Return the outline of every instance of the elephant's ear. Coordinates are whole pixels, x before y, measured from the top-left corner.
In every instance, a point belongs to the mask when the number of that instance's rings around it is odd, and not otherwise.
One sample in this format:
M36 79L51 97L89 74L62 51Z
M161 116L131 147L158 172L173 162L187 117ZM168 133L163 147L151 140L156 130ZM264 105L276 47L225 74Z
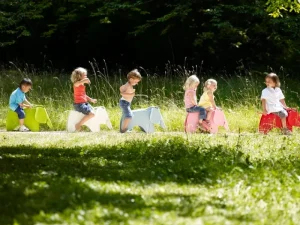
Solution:
M47 123L47 125L51 128L53 128L51 121L49 117L45 108L41 107L37 107L36 110L35 116L35 120L40 123Z
M150 117L150 121L155 124L159 124L161 120L161 115L159 109L160 108L154 107L151 108Z
M35 120L40 123L46 123L48 119L48 116L45 109L41 107L37 107L36 109L35 116Z

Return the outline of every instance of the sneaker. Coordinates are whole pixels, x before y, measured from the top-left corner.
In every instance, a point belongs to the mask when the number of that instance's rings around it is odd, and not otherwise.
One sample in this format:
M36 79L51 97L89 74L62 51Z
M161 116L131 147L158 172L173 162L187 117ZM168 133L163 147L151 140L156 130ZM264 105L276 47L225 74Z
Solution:
M285 128L282 129L282 134L285 135L292 135L292 133L289 129Z
M23 125L23 127L22 125L19 129L20 132L26 132L30 131L27 127Z

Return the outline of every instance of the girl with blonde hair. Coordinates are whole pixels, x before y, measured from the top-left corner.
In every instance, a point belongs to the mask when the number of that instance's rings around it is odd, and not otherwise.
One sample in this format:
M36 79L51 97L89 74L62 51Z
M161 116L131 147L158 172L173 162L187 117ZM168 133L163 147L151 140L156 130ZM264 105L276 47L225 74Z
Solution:
M183 88L184 88L185 91L184 100L186 111L190 113L197 112L199 112L199 128L204 131L207 131L209 127L208 126L204 120L206 119L206 112L204 108L199 106L197 106L197 101L196 92L197 88L200 83L200 82L197 76L195 75L191 75L193 76L188 77Z
M217 89L217 81L213 79L209 79L205 82L204 87L204 91L201 97L198 105L205 108L205 109L207 113L207 120L209 124L209 122L211 118L212 111L216 109L217 108L215 102L214 98L214 93Z
M75 125L75 127L76 131L80 131L83 124L90 119L95 116L92 107L88 102L96 103L98 101L95 99L93 99L86 95L85 86L85 84L89 84L91 83L88 77L87 76L87 70L81 67L77 67L72 73L71 76L71 80L73 84L74 96L74 109L79 112L83 113L85 115L81 120L80 122Z

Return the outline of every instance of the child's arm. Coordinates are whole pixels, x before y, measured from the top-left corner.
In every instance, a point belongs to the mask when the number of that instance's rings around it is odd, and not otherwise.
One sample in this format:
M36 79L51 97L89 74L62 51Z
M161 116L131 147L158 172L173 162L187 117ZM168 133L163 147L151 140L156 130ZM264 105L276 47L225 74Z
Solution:
M288 108L285 102L285 99L280 99L280 103L282 104L285 109L287 109Z
M94 99L86 95L88 101L94 103L98 102L97 101L97 99Z
M263 115L267 115L268 114L266 108L266 99L261 99L262 101Z
M211 103L213 108L216 109L216 106L213 94L211 92L207 92L207 93L209 97L209 99Z
M85 83L90 84L91 83L89 79L90 78L85 78L81 80L74 83L74 86L77 87L80 85L84 84Z
M24 102L20 103L19 102L20 107L25 108L31 108L32 106L32 104L25 98Z

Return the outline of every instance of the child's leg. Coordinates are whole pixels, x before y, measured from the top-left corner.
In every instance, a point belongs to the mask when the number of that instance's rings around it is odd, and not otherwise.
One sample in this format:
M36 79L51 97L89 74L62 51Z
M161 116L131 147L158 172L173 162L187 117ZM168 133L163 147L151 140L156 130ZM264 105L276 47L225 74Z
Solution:
M283 128L287 128L286 122L286 118L281 118Z
M86 103L81 103L83 104L74 104L74 106L75 110L84 114L85 115L75 126L76 131L80 131L81 130L81 126L87 121L94 117L95 115L92 108L90 104Z
M212 112L211 108L207 108L206 110L207 114L207 116L206 120L209 121L211 120Z
M205 108L199 106L195 106L193 107L188 109L187 111L191 113L195 112L199 112L199 124L202 124L203 120L207 118L205 117L207 117Z
M288 115L287 111L285 110L280 111L275 113L274 114L278 115L281 119L283 129L286 129L287 128L286 119Z
M290 129L289 131L287 127L287 123L286 119L288 115L287 111L285 110L281 110L283 111L275 112L274 114L279 116L281 119L283 129L282 130L283 134L288 135L292 134L291 133Z
M127 132L128 127L131 121L133 116L132 111L130 107L131 104L128 102L124 100L120 100L120 107L122 110L122 112L124 119L121 126L120 132L123 133Z
M80 121L80 122L75 125L75 129L78 131L82 130L81 129L81 126L87 121L94 117L95 116L94 112L90 112L89 114L84 116Z
M15 111L17 114L19 119L19 123L20 127L24 126L24 122L25 114L24 109L19 106L18 106L16 110Z
M20 127L24 125L24 119L19 119L19 123Z
M125 119L123 121L121 129L121 133L125 133L127 130L129 124L132 118L130 117L125 117Z

